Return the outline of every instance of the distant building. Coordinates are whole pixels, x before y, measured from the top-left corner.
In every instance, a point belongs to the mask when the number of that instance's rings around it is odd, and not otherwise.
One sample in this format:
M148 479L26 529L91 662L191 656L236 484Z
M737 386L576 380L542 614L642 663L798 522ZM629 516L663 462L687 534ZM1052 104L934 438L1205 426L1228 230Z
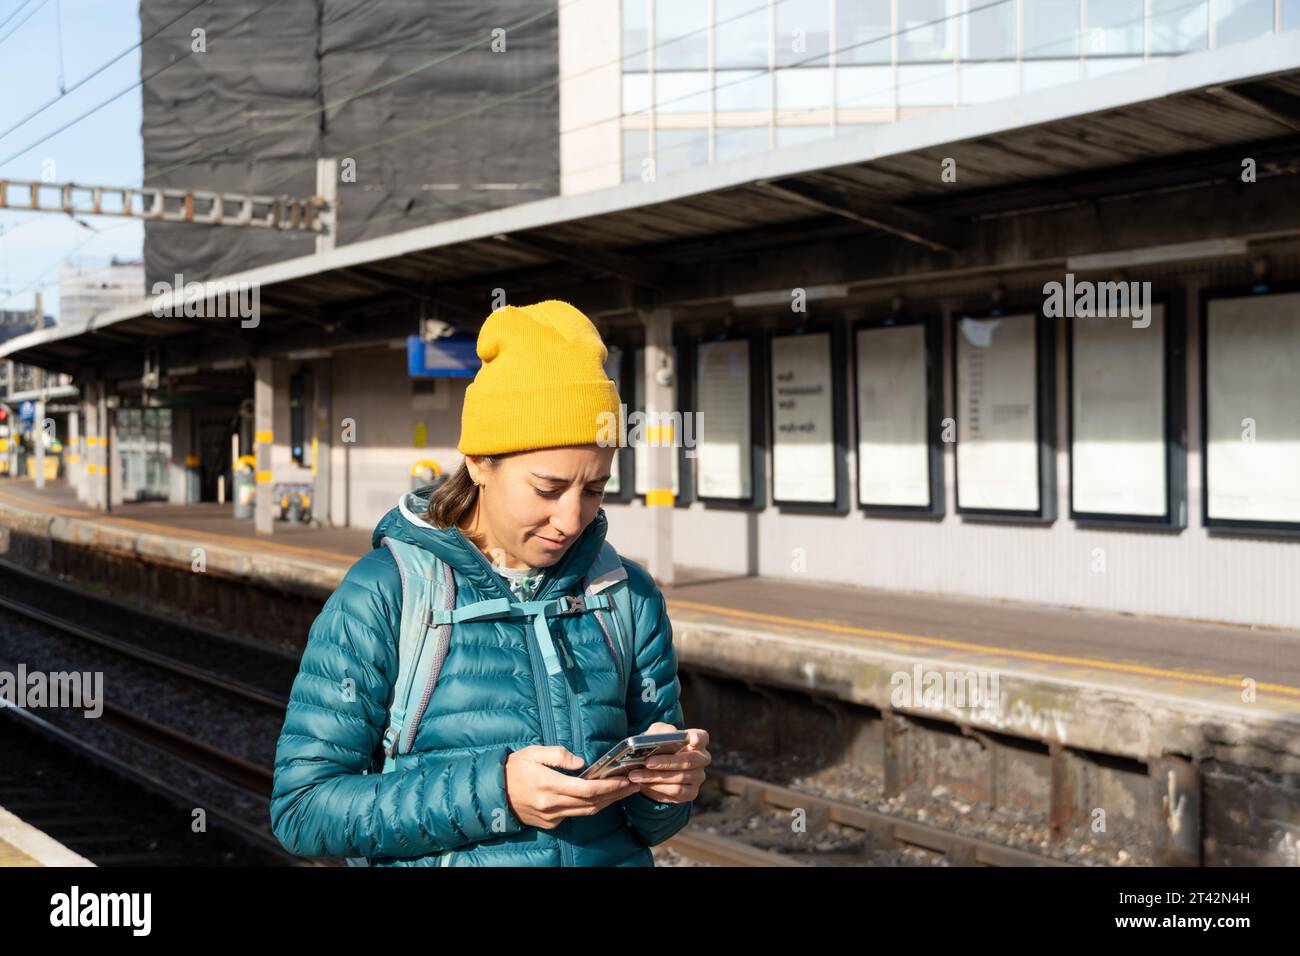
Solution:
M229 0L203 8L202 22L209 35L222 38L199 57L176 54L190 45L189 0L141 0L141 35L161 34L141 48L144 185L295 197L315 194L318 157L338 158L340 215L336 242L341 246L449 219L559 194L559 29L557 0L484 0L474 3L373 3L368 0L276 0ZM253 228L208 229L165 221L145 222L144 257L148 281L200 281L314 253L315 235Z
M36 328L33 313L29 310L0 310L0 342L6 341ZM54 324L54 319L47 315L44 319L43 327L48 327Z
M83 321L102 312L143 299L146 293L143 262L120 262L114 259L108 266L82 268L65 266L60 272L59 285L59 298L60 322L69 323Z
M4 342L34 330L36 327L34 314L27 310L0 310L0 342ZM32 368L24 363L0 363L0 394L8 395L13 392L31 388L33 383ZM49 327L55 324L51 316L45 315L42 327ZM14 382L9 382L9 367L13 369Z

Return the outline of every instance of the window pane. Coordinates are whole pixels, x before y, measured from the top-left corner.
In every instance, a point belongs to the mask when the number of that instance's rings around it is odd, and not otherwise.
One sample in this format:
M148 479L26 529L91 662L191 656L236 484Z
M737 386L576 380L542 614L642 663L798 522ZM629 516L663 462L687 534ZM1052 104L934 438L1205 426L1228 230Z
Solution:
M1086 11L1085 50L1087 54L1107 55L1143 52L1144 16L1144 0L1088 0Z
M776 142L778 147L783 147L831 137L831 127L827 125L818 125L816 126L798 126L776 127Z
M898 101L900 106L953 106L955 101L955 71L952 64L900 65L898 69Z
M649 73L624 73L623 78L623 95L622 110L624 114L628 114L649 111L651 103L650 90L651 86Z
M1300 29L1300 0L1281 0L1281 30Z
M659 129L656 133L656 175L660 177L695 166L707 165L709 132L705 127L700 129Z
M1151 0L1151 53L1156 54L1179 53L1205 49L1208 36L1208 2L1193 3L1189 5L1188 0Z
M1111 73L1142 66L1144 62L1143 57L1106 57L1086 60L1084 64L1084 75L1090 77Z
M961 18L962 58L978 60L1015 59L1015 2L988 7L988 0L962 0L962 10L967 14Z
M1080 60L1075 59L1067 60L1026 60L1022 65L1023 92L1029 92L1078 80L1082 76Z
M655 0L655 69L662 70L707 69L708 24L708 5L697 0Z
M709 86L709 75L707 71L694 72L656 73L654 79L657 111L671 113L709 111L710 107Z
M649 155L649 130L624 130L622 135L623 141L623 182L642 180L643 171L646 167L645 161Z
M979 103L1019 94L1019 66L1012 61L1011 63L979 63L963 64L960 69L960 80L961 102L965 104Z
M832 105L833 97L831 74L830 69L815 69L804 68L779 70L776 73L778 109L805 109L828 108Z
M955 30L954 17L958 12L958 0L909 0L898 5L898 37L899 61L923 62L953 58Z
M837 25L836 49L837 64L862 63L891 63L891 25L890 0L839 0L836 11Z
M1024 4L1023 21L1023 45L1022 54L1024 58L1060 58L1079 55L1080 0L1033 0Z
M623 67L624 71L643 71L649 68L648 58L644 52L648 48L647 7L647 0L622 0Z
M763 0L715 0L715 62L718 69L752 66L767 68L768 63L769 35L768 9Z
M734 71L720 71L715 74L715 108L719 111L728 111L766 109L771 109L771 79L768 71Z
M827 66L829 45L829 0L784 0L776 9L775 62L778 67L805 63L809 66Z
M723 162L743 156L767 150L769 146L768 127L744 128L726 128L720 127L715 129L715 161Z
M1216 24L1215 47L1242 41L1272 32L1273 22L1273 0L1216 0L1215 7Z
M893 69L889 66L877 66L873 67L850 67L837 69L836 74L838 106L846 108L892 107L894 102Z

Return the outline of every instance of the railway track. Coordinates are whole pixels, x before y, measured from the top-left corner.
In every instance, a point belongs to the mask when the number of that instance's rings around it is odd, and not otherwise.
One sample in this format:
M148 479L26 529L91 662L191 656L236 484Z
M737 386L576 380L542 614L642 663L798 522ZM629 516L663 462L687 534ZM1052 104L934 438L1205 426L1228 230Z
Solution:
M258 827L140 769L133 766L24 709L0 705L0 739L7 757L0 773L0 804L98 865L283 865L303 862L285 851L266 827ZM201 807L214 827L216 840L196 837L191 830L192 810ZM105 772L86 774L88 764Z
M1069 867L1074 864L975 837L966 836L944 828L894 816L800 790L788 788L718 768L710 768L709 783L721 793L740 798L743 813L750 814L771 811L804 810L811 832L832 823L873 835L882 842L919 848L942 856L952 865ZM762 849L735 838L708 833L689 827L668 841L667 845L684 856L704 862L730 866L810 866L794 855Z
M73 589L0 560L0 586L0 606L76 638L211 688L221 690L257 704L282 711L299 662L275 651L254 648L244 642L215 635ZM171 652L176 647L184 648L184 659ZM11 596L20 591L24 599Z
M944 857L951 865L1017 866L1074 866L1047 856L956 833L949 829L895 816L808 792L785 787L714 767L709 774L710 784L721 793L739 797L747 813L803 809L814 829L831 822L872 835L886 845L914 847ZM159 651L151 642L125 639L81 623L72 622L50 610L10 597L0 597L0 606L85 641L205 687L234 695L281 715L287 706L287 695L270 689L265 680L254 685L231 674L244 668L223 667L224 673L215 672L201 658L213 659L211 647L202 648L199 663ZM145 717L106 703L102 718L117 731L156 750L162 751L209 775L261 799L270 799L272 771ZM777 852L691 826L666 844L688 858L724 865L753 866L806 866L797 854ZM225 647L225 659L237 659L249 651L241 645ZM203 640L216 642L220 639L205 634ZM137 613L118 605L124 614ZM0 574L14 570L5 564ZM274 842L267 830L261 835ZM190 650L190 641L180 643Z
M119 633L128 632L133 637L122 637L95 626L72 620L48 606L61 586L35 580L31 594L46 607L9 596L0 597L0 607L45 627L203 689L248 702L271 718L284 713L288 696L232 676L243 668L225 666L219 673L206 666L220 659L236 661L248 650L206 635L199 639L196 660L185 660L157 649L158 635L149 629L129 630L140 614L117 606L104 616ZM212 800L192 794L105 751L101 747L29 711L0 702L0 708L29 734L39 734L75 759L109 769L114 776L185 808L201 807L224 828L277 863L303 862L286 853L265 824L257 826L237 814L212 806ZM272 769L225 751L180 730L105 700L99 722L128 740L179 761L185 769L206 776L263 804L270 799ZM45 817L38 804L20 803L37 822ZM188 651L196 649L181 625L182 638L171 643ZM26 753L34 768L43 764L30 750ZM10 784L19 786L26 769L14 776ZM15 751L10 766L22 766ZM0 568L0 577L10 574L11 567Z

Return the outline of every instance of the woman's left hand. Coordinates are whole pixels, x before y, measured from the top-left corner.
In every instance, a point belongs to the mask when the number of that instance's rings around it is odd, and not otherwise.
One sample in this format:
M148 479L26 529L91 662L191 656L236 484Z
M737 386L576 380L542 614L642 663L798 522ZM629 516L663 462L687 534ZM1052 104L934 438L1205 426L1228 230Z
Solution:
M712 761L708 751L709 735L704 729L687 729L688 745L675 754L665 754L649 757L644 768L637 768L630 772L629 779L640 784L640 793L659 803L683 803L695 800L705 777L705 769ZM658 722L645 729L644 734L676 733L679 729L668 723Z

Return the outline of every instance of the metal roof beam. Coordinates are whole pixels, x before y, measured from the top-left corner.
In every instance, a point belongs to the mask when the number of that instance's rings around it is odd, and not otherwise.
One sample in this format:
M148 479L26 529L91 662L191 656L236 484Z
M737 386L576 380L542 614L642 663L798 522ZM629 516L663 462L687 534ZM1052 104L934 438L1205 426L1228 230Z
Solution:
M1261 170L1276 164L1292 165L1300 155L1300 138L1288 136L1278 139L1230 146L1130 163L1079 173L1072 173L1031 180L1019 185L1000 185L965 191L950 197L928 197L917 202L921 207L941 203L959 215L976 217L989 214L1024 215L1046 205L1060 206L1072 203L1102 201L1128 197L1135 193L1163 191L1169 188L1198 186L1211 180L1237 181L1241 171L1241 159L1247 154L1256 159Z
M540 255L565 261L608 274L638 286L660 290L668 290L670 283L668 271L659 264L606 250L587 247L581 247L535 236L525 236L514 234L499 234L493 238Z
M116 343L138 345L145 341L141 336L104 327L92 327L87 329L88 334L102 337Z
M374 292L396 292L407 297L422 300L428 298L427 292L423 290L420 283L409 282L370 267L353 266L342 270L347 277L362 280L362 284L368 285Z
M439 286L432 297L435 309L440 310L445 307L462 314L475 323L481 323L492 310L490 306L482 303L477 297L462 290Z
M215 324L214 320L183 317L184 316L169 316L170 320L189 327L217 339L237 343L243 346L248 346L248 339L236 333L228 331ZM138 339L131 343L141 348L150 347L151 340Z
M328 333L335 330L336 324L320 317L313 312L308 311L294 300L285 296L280 296L273 292L268 294L267 290L263 289L259 293L259 299L278 312L290 317L314 326Z
M819 211L836 215L897 236L939 252L956 253L966 244L965 230L960 225L933 215L870 200L847 189L810 183L799 179L790 178L776 181L761 181L755 184L767 191Z
M1300 98L1279 90L1255 83L1245 83L1234 86L1215 86L1207 88L1206 92L1219 98L1233 101L1260 115L1264 116L1293 130L1300 132Z

